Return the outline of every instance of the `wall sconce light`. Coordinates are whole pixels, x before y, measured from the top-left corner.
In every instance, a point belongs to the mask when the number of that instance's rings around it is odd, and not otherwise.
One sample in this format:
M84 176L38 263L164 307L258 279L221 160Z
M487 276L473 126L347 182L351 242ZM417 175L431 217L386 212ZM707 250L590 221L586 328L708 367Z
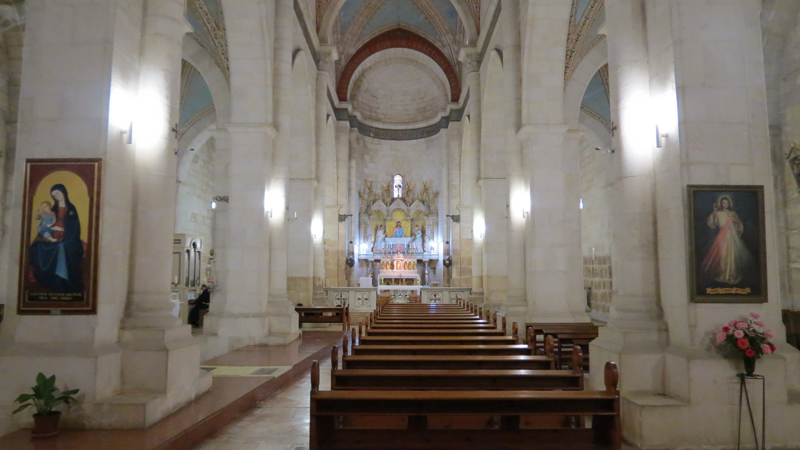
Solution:
M229 203L229 196L225 195L227 196L216 196L212 198L211 207L212 210L216 209L217 205L218 202Z
M120 129L120 134L126 138L124 140L126 144L132 144L134 111L136 110L136 98L128 91L115 85L111 87L109 105L109 121L111 125Z
M529 215L529 211L525 210L524 211L523 209L522 214L523 219L527 219Z
M272 204L271 197L271 193L269 190L265 190L264 197L264 207L265 213L270 219L273 218Z
M584 208L584 203L582 198L581 198L579 203L579 207L582 211Z
M125 143L129 145L132 144L133 140L133 122L130 122L127 130L122 130L121 133L125 138Z
M660 128L657 124L656 127L656 144L657 148L661 149L664 145L664 140L668 139L668 133L661 133Z
M474 218L473 226L473 230L474 236L478 236L480 240L485 237L486 225L485 220L482 214L476 214Z
M596 147L595 150L598 151L604 151L610 154L614 154L615 153L615 149L613 148L608 148Z

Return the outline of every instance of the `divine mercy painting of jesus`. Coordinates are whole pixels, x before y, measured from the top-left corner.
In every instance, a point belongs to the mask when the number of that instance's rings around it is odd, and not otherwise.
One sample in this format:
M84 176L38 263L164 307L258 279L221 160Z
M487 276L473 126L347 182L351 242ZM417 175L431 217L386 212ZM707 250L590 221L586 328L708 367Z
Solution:
M691 298L694 303L758 303L767 301L763 186L689 186L690 238L690 258Z

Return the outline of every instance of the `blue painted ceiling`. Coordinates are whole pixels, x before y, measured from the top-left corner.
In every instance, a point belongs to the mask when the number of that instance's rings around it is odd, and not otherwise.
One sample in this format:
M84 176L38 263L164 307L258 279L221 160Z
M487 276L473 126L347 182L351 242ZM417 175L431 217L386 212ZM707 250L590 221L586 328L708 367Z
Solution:
M196 68L184 60L182 61L180 105L179 136L204 116L214 111L214 104L212 95L206 82Z
M227 41L223 11L219 0L187 0L186 17L193 29L192 38L205 49L225 76L229 80L229 70ZM196 68L183 60L182 69L180 107L179 136L204 116L214 110L213 98L206 82Z
M611 117L608 78L608 66L606 65L595 73L587 87L583 97L581 107L582 111L588 114L603 124L610 131Z

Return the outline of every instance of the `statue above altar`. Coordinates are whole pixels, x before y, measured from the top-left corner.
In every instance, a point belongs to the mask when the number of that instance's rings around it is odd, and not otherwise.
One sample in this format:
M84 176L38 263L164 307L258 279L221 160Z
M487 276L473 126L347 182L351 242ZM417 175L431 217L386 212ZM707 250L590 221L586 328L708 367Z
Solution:
M402 226L400 221L397 221L393 233L393 237L397 238L404 237L405 237L405 232L403 227Z

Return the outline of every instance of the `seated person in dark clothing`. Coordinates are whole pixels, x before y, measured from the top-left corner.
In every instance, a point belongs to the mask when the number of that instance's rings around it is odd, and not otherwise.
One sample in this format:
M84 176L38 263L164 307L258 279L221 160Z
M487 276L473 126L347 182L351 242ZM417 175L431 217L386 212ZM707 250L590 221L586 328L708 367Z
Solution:
M210 293L208 290L207 285L201 285L201 293L198 298L189 302L189 303L194 305L190 311L188 317L188 323L194 327L199 327L200 316L201 310L206 310L209 308L210 300Z

